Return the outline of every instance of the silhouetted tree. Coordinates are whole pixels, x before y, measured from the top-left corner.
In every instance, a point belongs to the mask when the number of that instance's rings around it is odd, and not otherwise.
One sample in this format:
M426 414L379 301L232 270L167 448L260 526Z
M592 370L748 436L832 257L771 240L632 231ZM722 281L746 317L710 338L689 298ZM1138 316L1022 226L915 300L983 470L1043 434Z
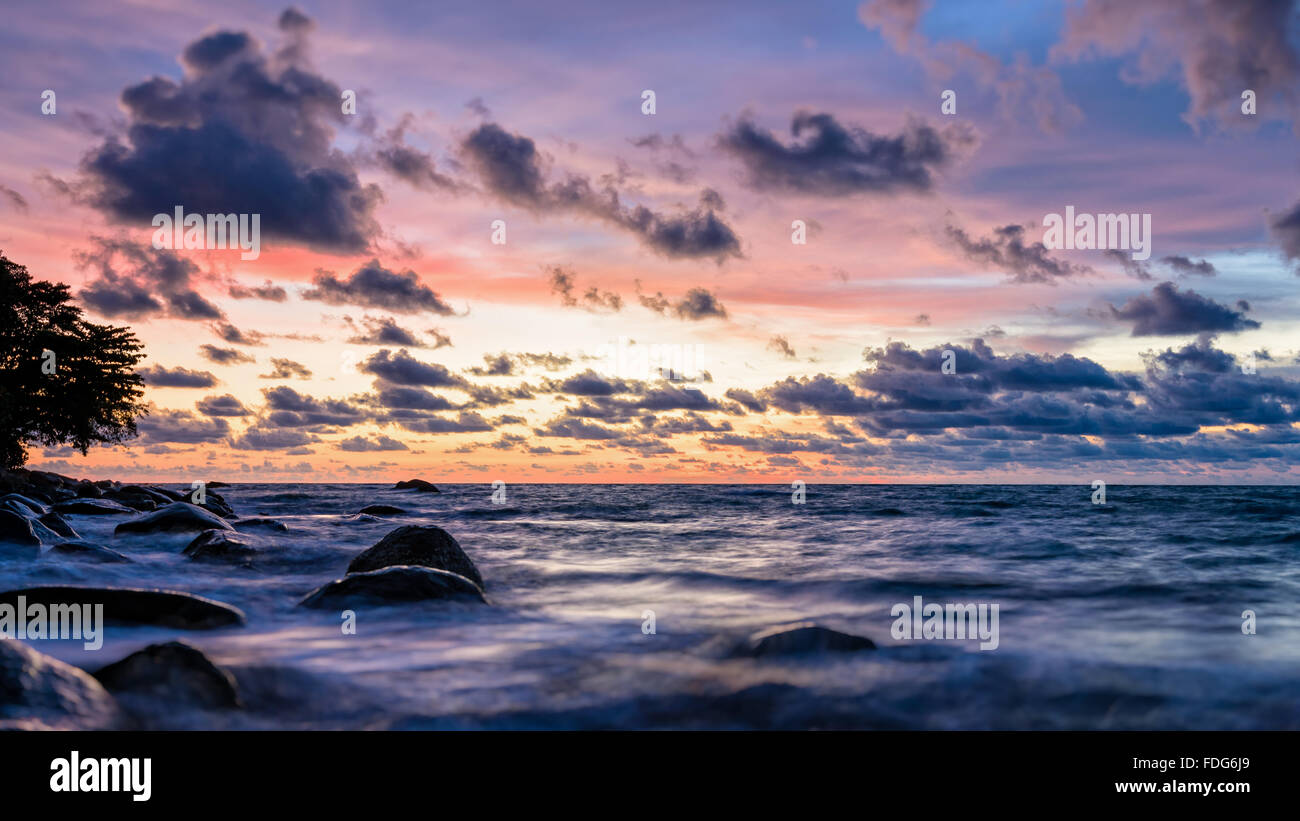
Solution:
M128 328L94 324L83 319L81 309L72 303L68 285L33 280L25 267L0 255L0 467L20 467L27 457L26 443L45 445L70 444L84 452L95 442L118 442L136 435L135 417L146 411L140 402L142 379L132 370L143 357L141 344Z

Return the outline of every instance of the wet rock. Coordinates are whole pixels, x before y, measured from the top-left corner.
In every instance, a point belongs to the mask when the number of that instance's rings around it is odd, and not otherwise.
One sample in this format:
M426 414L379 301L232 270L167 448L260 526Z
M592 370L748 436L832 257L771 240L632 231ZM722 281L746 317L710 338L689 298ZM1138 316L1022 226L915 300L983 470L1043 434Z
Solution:
M481 575L471 560L453 537L440 527L406 525L391 531L380 542L353 558L347 569L348 573L368 572L390 566L405 565L423 566L443 570L466 577L480 587L484 586Z
M287 525L279 521L272 518L260 517L253 517L249 518L239 519L234 522L234 526L237 530L254 529L266 530L273 532L287 532L289 529Z
M59 502L54 505L54 510L63 514L88 515L110 515L133 514L137 511L114 500L108 499L79 498L71 500Z
M358 513L382 516L404 515L408 512L401 508L389 505L379 504L375 504L362 508Z
M0 543L6 543L12 545L33 546L39 548L41 542L34 529L30 520L10 510L0 510Z
M233 530L233 527L220 517L202 508L183 502L174 502L153 512L119 525L115 529L115 535L137 533L178 532L198 532L210 529Z
M40 586L0 592L0 604L16 605L19 597L24 597L28 605L41 603L45 606L103 604L104 621L129 624L143 624L195 630L244 625L244 613L233 606L183 592L152 589L120 588L106 588L86 586Z
M51 512L39 517L38 521L47 528L60 536L69 539L78 539L79 535L57 512Z
M96 484L89 482L81 482L75 489L78 497L85 498L101 498L103 494L103 490Z
M819 626L810 621L770 628L756 633L735 650L734 656L761 657L786 656L828 652L846 652L875 649L875 645L870 639L840 632Z
M181 552L193 560L208 560L245 562L260 552L246 536L230 531L213 529L203 531Z
M120 728L123 716L111 695L92 677L80 670L41 653L18 641L0 640L0 730L108 730Z
M448 599L459 599L486 602L481 589L467 578L450 572L424 567L396 566L363 573L353 573L322 585L299 602L299 606L318 609L339 607L351 603L372 603L377 604Z
M395 483L394 490L415 490L419 492L439 493L439 489L433 484L421 479L411 479Z
M56 544L50 550L51 554L75 559L106 563L126 563L132 560L121 553L104 546L81 540Z
M32 515L43 515L50 512L50 508L43 503L18 493L10 493L0 496L0 502L11 509L21 513L21 511L13 507L12 502L29 510Z
M165 505L177 500L173 498L160 489L151 487L136 485L126 485L117 490L117 494L128 495L141 496L152 499L156 505Z
M180 702L209 709L228 709L241 707L236 681L228 671L215 664L199 650L183 642L173 641L151 645L98 670L93 676L110 692L146 696L155 701Z
M104 498L108 499L130 508L134 511L139 512L150 512L157 509L158 503L151 497L138 494L131 494L115 493L113 494L105 494Z

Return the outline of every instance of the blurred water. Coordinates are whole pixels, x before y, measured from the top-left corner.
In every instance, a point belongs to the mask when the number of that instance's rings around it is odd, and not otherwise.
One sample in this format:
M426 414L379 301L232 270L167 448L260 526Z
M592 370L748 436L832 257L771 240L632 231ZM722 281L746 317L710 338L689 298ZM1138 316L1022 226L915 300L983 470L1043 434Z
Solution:
M81 535L132 556L132 565L101 565L44 557L35 562L0 559L3 588L52 583L154 586L197 593L239 606L250 618L246 628L207 632L111 627L103 650L88 653L76 642L33 642L38 649L92 670L152 641L182 637L237 672L249 708L239 714L193 713L159 703L148 720L157 727L532 727L1274 728L1300 729L1300 501L1293 487L1108 487L1106 506L1094 506L1087 486L811 486L802 506L784 485L510 485L505 506L491 503L491 485L443 485L440 495L393 491L384 486L247 484L220 490L241 516L268 515L289 525L289 533L257 533L269 552L250 567L192 562L180 554L190 536L111 537L120 517L67 517ZM400 524L439 524L457 537L485 578L491 607L441 603L358 609L358 635L342 635L339 612L295 609L297 600L323 582L342 575L351 557ZM1000 647L983 653L974 641L893 641L890 608L920 595L928 602L986 602L1000 605ZM752 630L803 618L872 638L880 651L776 661L726 658L726 650ZM403 506L409 515L375 520L351 515L374 502ZM1258 635L1242 635L1242 611L1258 613ZM655 613L656 634L642 634L645 610Z

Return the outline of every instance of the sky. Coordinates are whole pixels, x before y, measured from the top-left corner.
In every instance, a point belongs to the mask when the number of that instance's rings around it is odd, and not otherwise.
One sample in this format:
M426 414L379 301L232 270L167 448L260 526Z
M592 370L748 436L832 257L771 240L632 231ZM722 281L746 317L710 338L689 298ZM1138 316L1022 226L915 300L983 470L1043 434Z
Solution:
M1300 213L1296 147L1300 53L1294 3L1187 0L1047 2L525 2L343 3L18 2L0 32L0 252L41 279L67 283L91 320L130 326L145 345L146 414L136 439L115 447L34 449L30 465L88 478L254 481L759 482L1294 483L1300 451L1300 344L1296 332ZM1136 247L1061 248L1046 235L1049 214L1149 218L1149 257ZM188 249L159 240L157 216L257 215L257 254L199 237Z

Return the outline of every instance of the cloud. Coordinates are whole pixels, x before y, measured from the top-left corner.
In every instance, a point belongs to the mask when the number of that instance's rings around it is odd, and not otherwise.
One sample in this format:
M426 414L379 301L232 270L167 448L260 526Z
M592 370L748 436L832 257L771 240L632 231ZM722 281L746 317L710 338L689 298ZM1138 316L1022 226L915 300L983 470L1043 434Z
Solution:
M1054 284L1057 279L1094 273L1089 266L1076 264L1052 257L1042 241L1026 245L1024 240L1025 230L1023 226L1011 224L994 229L993 236L985 239L974 239L961 229L951 225L946 226L946 234L969 260L994 268L1010 275L1011 281L1018 283L1043 283Z
M330 399L323 400L300 393L285 385L261 389L267 404L266 423L279 428L321 427L344 426L354 424L364 420L365 414L362 409L344 400Z
M430 312L445 316L453 314L453 309L428 287L420 284L418 276L411 269L400 273L384 268L375 258L352 273L347 279L340 279L331 272L318 271L313 278L314 287L302 292L303 299L320 301L335 305L350 304L383 309L399 313Z
M405 135L414 118L408 114L401 119L398 124L383 135L374 156L375 162L386 171L420 190L433 191L457 191L462 187L455 179L439 172L432 156L406 144Z
M689 289L686 294L675 302L669 299L660 291L652 295L641 293L641 284L639 279L636 283L639 303L644 307L661 315L671 313L680 319L696 321L712 317L724 318L728 316L727 311L714 294L702 288L696 287Z
M1181 276L1195 275L1212 277L1217 275L1217 270L1214 265L1205 260L1194 262L1188 257L1180 255L1164 256L1161 261Z
M507 203L538 213L571 213L608 223L633 234L648 248L664 257L691 259L707 258L722 263L727 257L740 257L740 243L734 231L718 214L723 204L715 192L705 190L696 209L669 215L654 211L643 205L624 205L612 179L604 179L596 185L586 176L570 173L554 184L547 183L547 164L531 138L508 132L495 123L486 123L475 129L460 144L466 165L474 170L489 194Z
M228 289L229 296L236 299L247 299L252 298L276 302L283 302L287 300L287 293L284 288L273 284L270 280L266 280L262 286L245 286L233 282Z
M28 203L24 196L17 191L4 185L0 184L0 195L9 202L10 206L22 213L27 213L29 209Z
M424 363L411 357L405 349L399 350L395 355L385 348L371 355L359 366L359 370L375 375L390 383L397 385L433 387L464 387L468 384L463 378L452 373L444 365Z
M1212 120L1226 126L1242 124L1241 107L1243 89L1256 92L1259 112L1266 117L1279 112L1294 118L1297 100L1296 89L1300 81L1300 59L1293 39L1295 12L1293 1L1239 3L1232 0L1149 0L1136 4L1115 3L1110 0L1085 0L1067 9L1062 41L1052 49L1053 56L1068 59L1137 55L1120 74L1127 83L1150 85L1176 76L1191 98L1183 119L1193 125Z
M252 362L256 361L254 357L232 348L223 348L204 343L199 349L201 356L215 363L223 365L229 365Z
M1118 263L1127 274L1141 281L1151 281L1155 277L1151 274L1149 265L1145 262L1132 259L1132 252L1113 249L1106 249L1102 252L1106 257Z
M139 369L135 372L143 379L145 386L157 387L211 388L219 382L211 372L190 370L182 367L170 368L159 365L154 365Z
M1239 300L1236 311L1190 290L1180 292L1172 282L1164 282L1155 286L1150 295L1134 296L1120 308L1110 307L1111 314L1117 319L1133 322L1131 336L1173 335L1209 332L1236 332L1260 328L1259 322L1246 318L1244 312L1249 310L1249 305Z
M930 5L929 0L869 0L858 7L859 20L869 29L877 30L896 52L917 59L933 81L947 83L956 78L968 79L997 94L1001 118L1009 122L1022 122L1028 113L1042 131L1054 134L1062 133L1082 120L1081 111L1065 97L1060 77L1048 66L1033 66L1022 56L1008 64L966 42L956 41L931 42L920 33L920 20Z
M591 312L619 312L623 305L623 300L618 294L606 291L602 292L595 285L591 286L579 297L575 295L575 279L572 273L559 266L551 266L547 268L552 292L560 295L562 305L569 307L582 307Z
M372 214L383 195L376 185L362 185L349 157L332 146L336 128L346 123L340 108L341 88L314 71L307 60L307 25L281 25L287 41L271 55L247 32L213 31L194 40L182 51L183 76L178 80L159 75L124 89L119 100L128 120L125 133L111 135L82 158L77 196L116 220L147 225L156 213L171 213L178 204L195 213L260 214L262 235L328 252L364 253L380 230Z
M161 317L191 320L224 320L224 312L197 292L193 284L200 272L196 264L170 250L158 249L124 240L94 237L92 250L74 252L74 258L79 269L93 271L95 275L77 296L92 311L109 318L143 319Z
M767 345L767 350L775 352L788 359L792 359L796 358L796 353L790 344L787 338L783 336L777 335L771 338Z
M223 441L229 434L229 424L222 418L201 418L188 411L164 410L151 407L148 414L137 419L137 428L142 444L163 444L168 443L193 444Z
M925 192L933 190L936 172L949 164L956 155L974 142L968 129L954 124L939 131L918 120L909 120L900 135L879 136L859 127L842 125L832 114L801 112L794 114L790 129L793 142L788 145L744 116L718 138L718 147L740 160L746 169L748 185L755 190L837 197L866 193Z
M227 322L217 322L211 326L214 333L223 340L232 344L251 346L260 346L266 344L262 341L264 335L255 331L245 332Z
M378 435L373 440L360 436L356 436L340 441L337 446L340 450L350 452L365 452L400 451L409 450L408 446L401 442L386 436Z
M196 407L201 414L212 417L238 417L252 414L237 398L229 394L221 396L212 396L206 397L196 402Z
M365 331L346 340L352 344L387 345L397 345L415 348L428 347L411 332L397 325L395 321L390 318L381 318L363 317L362 322L365 327Z
M320 441L319 437L300 430L254 426L249 428L241 435L228 440L229 447L236 450L246 450L261 451L286 449L291 450L301 448L305 445Z
M273 369L271 373L259 375L259 378L268 379L290 379L294 378L307 379L311 378L313 372L301 363L285 358L271 358Z

